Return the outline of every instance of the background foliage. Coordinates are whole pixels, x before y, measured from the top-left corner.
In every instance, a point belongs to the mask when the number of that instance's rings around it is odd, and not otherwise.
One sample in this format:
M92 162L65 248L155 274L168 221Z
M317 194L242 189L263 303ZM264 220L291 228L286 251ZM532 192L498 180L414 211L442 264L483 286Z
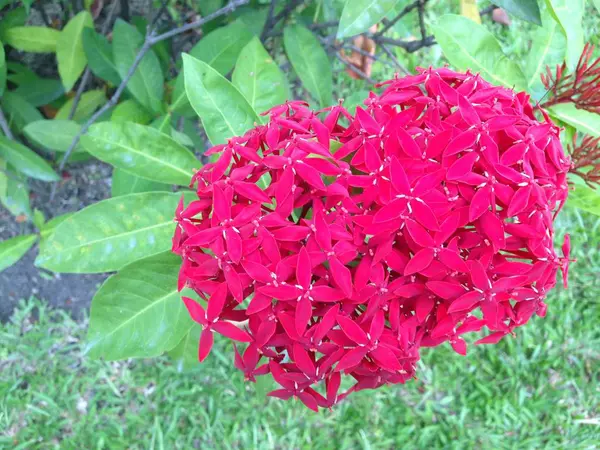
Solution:
M61 7L49 11L44 2L0 2L0 202L21 222L31 222L36 231L0 242L0 271L18 261L31 247L38 245L37 266L54 272L75 273L117 272L98 292L92 305L88 353L106 360L156 356L166 352L182 367L193 366L198 331L181 312L180 296L176 291L177 259L169 254L173 212L195 169L205 162L204 150L265 120L259 113L288 99L303 98L319 109L342 98L350 111L372 90L372 81L412 72L418 66L449 64L457 69L478 72L489 81L522 90L547 107L551 116L565 127L564 145L586 157L579 173L589 182L599 159L598 142L584 139L600 137L599 109L581 106L582 91L567 98L549 89L540 76L565 61L564 72L577 80L578 64L585 42L598 43L598 2L581 0L496 0L514 22L509 27L492 20L496 10L490 2L426 0L341 0L285 1L251 0L184 2L155 2L140 16L127 1L54 2ZM483 436L486 420L506 431L522 419L523 404L541 380L524 368L538 357L546 369L562 350L546 348L542 342L567 340L548 324L523 344L505 344L507 353L494 356L488 350L477 350L479 361L455 363L461 367L445 375L426 361L436 402L420 399L417 385L407 388L408 403L414 402L427 423L442 410L452 409L450 416L418 438L413 445L448 444L452 428L473 409L483 416L475 431L465 427L461 433ZM74 165L96 160L112 165L112 197L77 212L46 218L30 204L30 180L40 180L53 192ZM568 385L574 393L574 413L553 415L539 420L549 428L523 430L536 443L570 438L573 429L558 424L587 420L593 388ZM218 404L229 397L250 395L241 384L207 398L209 417L200 419L212 431L211 439L226 439L231 447L249 443L268 428L256 421L234 442L235 426L222 424ZM581 228L582 220L597 228L591 215L581 219L574 207L600 216L600 194L580 178L573 177L569 216L562 223ZM477 379L474 370L504 374L514 390L488 414L486 405L500 392ZM367 437L347 437L356 426L364 408L350 405L335 413L350 424L337 438L350 444L367 443L377 427L363 431ZM449 377L464 374L468 365L472 389L457 400L447 384ZM574 323L586 313L568 302L575 294L559 293L555 298ZM597 355L580 358L581 371L568 366L564 380L589 380L582 361L597 361ZM297 442L302 442L300 413L292 410L287 420ZM553 403L540 394L527 423L533 428L537 411ZM154 428L153 444L170 441L163 421ZM597 336L582 330L572 342L597 340ZM503 444L504 430L486 437L487 443ZM398 393L389 389L380 400L388 407ZM223 369L216 363L205 372L215 378ZM315 426L330 427L332 418L315 419ZM592 233L587 244L592 250L598 236ZM556 432L558 437L545 436L545 430ZM16 332L7 327L7 339ZM13 424L16 416L5 414Z

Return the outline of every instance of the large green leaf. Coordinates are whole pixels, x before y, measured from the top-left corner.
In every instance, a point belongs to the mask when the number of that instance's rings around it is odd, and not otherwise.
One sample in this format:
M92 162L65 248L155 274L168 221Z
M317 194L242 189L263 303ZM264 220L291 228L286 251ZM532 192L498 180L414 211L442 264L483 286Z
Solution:
M43 224L40 228L40 236L43 242L46 238L54 232L57 226L68 218L75 214L74 212L71 212L56 216L51 219Z
M112 197L115 197L137 193L161 191L171 191L171 186L169 185L148 180L131 174L123 170L115 168L113 171L112 179L111 192Z
M84 28L93 28L93 19L89 12L84 10L80 12L69 21L61 32L56 45L56 52L59 74L63 83L65 90L69 92L83 71L87 63L87 60L83 45L83 38L82 36Z
M484 79L495 84L499 84L519 90L525 89L527 83L519 65L508 59L504 53L498 41L485 27L474 22L463 16L448 14L440 17L433 29L436 40L441 46L445 56L454 67L460 70L470 69L476 72L480 72Z
M193 175L193 169L199 166L199 162L190 150L179 144L169 136L153 128L133 123L121 123L105 122L92 125L86 135L82 137L81 142L84 149L99 159L139 177L163 183L170 184L188 185Z
M8 29L4 34L4 39L5 43L21 51L36 53L51 53L56 50L57 42L60 35L59 31L48 27L32 26L25 26L23 27L16 27Z
M7 72L6 65L4 48L2 42L0 42L0 97L1 97L4 91L6 84L6 80Z
M79 122L84 122L100 107L106 103L106 98L104 90L90 90L82 94L73 118L74 121ZM65 102L56 114L54 120L67 120L73 106L74 98L72 98Z
M85 28L83 31L83 43L85 54L87 58L89 68L96 76L105 80L116 86L121 80L118 72L113 60L113 52L112 45L108 42L107 38L102 35L97 33L91 28Z
M251 40L253 36L243 23L236 21L226 26L221 27L210 33L204 37L190 50L189 54L194 57L208 64L224 76L233 68L240 53L247 43Z
M586 185L582 184L575 184L574 189L569 194L567 202L567 205L576 207L590 213L600 216L600 191L596 189L593 189Z
M537 0L493 0L495 5L504 9L509 13L519 18L533 23L538 25L542 25L539 6L538 5Z
M175 225L173 219L178 202L181 197L181 193L151 192L116 197L93 204L76 213L59 224L54 232L40 247L39 257L35 260L37 265L56 272L83 273L98 273L115 271L141 258L166 251L171 248L171 239ZM185 193L188 201L194 198L194 193Z
M284 33L284 46L288 57L296 73L302 82L304 86L318 102L321 107L332 105L332 78L331 65L326 53L312 32L303 26L297 25L293 25L285 28Z
M9 122L14 129L19 133L20 133L27 124L39 120L43 120L43 117L40 111L19 95L12 91L6 91L2 97L0 102L7 116Z
M27 19L28 14L23 7L19 7L13 9L9 11L3 12L2 20L0 20L0 39L6 43L6 32L11 28L24 26Z
M138 102L132 99L128 99L118 104L114 109L111 115L111 121L119 123L128 122L133 122L144 125L149 123L152 119L152 114L138 103Z
M244 48L240 54L234 71L232 77L232 82L246 98L255 111L260 113L265 111L276 105L283 103L287 100L288 96L285 77L277 65L271 58L262 45L258 37L254 37Z
M593 3L596 8L600 14L600 0L593 0Z
M371 26L380 22L395 6L398 0L347 0L343 10L338 29L337 36L338 39L359 34L367 31Z
M1 271L9 267L18 261L33 245L37 239L37 235L22 235L6 240L0 242L0 271Z
M201 119L207 135L213 145L225 143L228 138L241 135L253 126L259 119L256 113L245 98L232 84L206 63L184 53L183 57L186 92L191 104Z
M192 326L177 345L167 353L174 362L179 372L188 370L198 366L199 365L198 358L198 352L200 336L202 329L199 324L193 323Z
M127 84L127 89L143 106L156 113L160 113L162 109L163 88L164 79L159 60L151 48L145 55L134 74ZM143 44L144 38L135 28L122 20L118 18L113 31L113 56L114 62L121 79L125 78Z
M525 71L527 82L527 89L538 101L544 94L544 87L539 74L545 71L546 66L554 67L563 62L565 56L566 40L564 35L557 22L547 14L543 19L543 26L534 31L532 38L532 46L528 54L525 65Z
M45 181L58 181L60 178L46 161L30 149L19 143L0 135L0 156L8 163L20 172L30 177Z
M193 324L177 289L177 282L181 257L168 252L152 256L130 264L108 279L98 291L92 300L87 351L91 357L115 360L136 357L155 357L176 346L188 332Z
M552 114L562 121L574 127L581 132L586 133L593 136L600 137L600 114L589 112L585 110L579 109L572 103L559 103L548 108L551 113Z
M561 26L567 40L566 61L567 65L571 70L575 68L580 57L584 46L583 16L585 9L585 0L546 0L546 4L550 13L553 17Z
M40 146L53 151L66 152L75 137L82 127L74 121L64 120L40 120L27 125L23 130L28 139ZM80 151L82 147L78 146L75 151Z

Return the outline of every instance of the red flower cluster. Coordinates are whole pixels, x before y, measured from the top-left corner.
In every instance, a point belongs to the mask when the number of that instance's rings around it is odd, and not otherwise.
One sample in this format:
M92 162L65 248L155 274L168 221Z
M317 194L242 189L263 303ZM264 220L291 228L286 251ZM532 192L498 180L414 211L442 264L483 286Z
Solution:
M218 160L202 168L194 177L199 200L177 209L173 250L183 257L179 287L189 286L208 303L206 310L193 299L184 299L192 318L204 327L199 346L200 361L210 353L214 332L248 345L242 356L235 347L235 364L249 380L269 372L281 388L269 394L283 399L298 397L308 408L330 407L351 392L392 383L402 383L414 376L420 348L449 342L456 352L465 355L467 345L460 336L486 327L492 332L477 343L495 343L533 316L546 314L545 295L554 286L558 268L566 274L569 260L567 241L562 259L553 251L553 218L566 199L569 163L558 138L559 130L542 110L538 120L526 94L491 85L475 74L423 68L417 75L382 82L382 95L371 93L353 117L340 104L315 113L302 102L291 102L269 110L269 122L210 150L222 153ZM350 389L339 393L342 372L357 381ZM321 393L313 388L324 380Z

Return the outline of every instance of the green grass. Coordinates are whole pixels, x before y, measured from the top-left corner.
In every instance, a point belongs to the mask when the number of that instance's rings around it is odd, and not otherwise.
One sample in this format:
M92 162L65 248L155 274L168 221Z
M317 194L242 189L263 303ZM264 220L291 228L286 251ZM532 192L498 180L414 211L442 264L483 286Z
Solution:
M355 394L330 412L313 413L294 401L269 400L253 385L244 383L241 374L233 368L231 348L220 342L207 361L196 369L181 374L167 358L109 362L87 360L83 353L86 323L76 323L63 312L52 310L38 300L23 302L10 322L0 329L0 448L131 449L271 449L390 449L394 448L575 449L596 448L600 439L599 382L600 350L599 305L600 281L600 219L565 210L558 219L558 228L571 231L577 259L568 291L558 287L548 300L549 308L546 319L535 318L515 336L495 346L470 346L467 358L456 355L447 346L424 350L416 382ZM263 391L271 386L257 386Z

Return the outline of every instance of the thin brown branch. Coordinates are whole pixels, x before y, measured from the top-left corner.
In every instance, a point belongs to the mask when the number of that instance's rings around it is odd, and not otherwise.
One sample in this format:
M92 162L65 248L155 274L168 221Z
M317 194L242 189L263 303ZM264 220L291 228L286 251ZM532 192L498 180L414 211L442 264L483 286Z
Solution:
M8 139L14 140L14 137L8 123L5 115L1 107L0 108L0 127Z
M373 36L381 36L396 24L397 22L414 9L419 7L419 0L417 0L412 3L408 5L390 21L380 30Z

